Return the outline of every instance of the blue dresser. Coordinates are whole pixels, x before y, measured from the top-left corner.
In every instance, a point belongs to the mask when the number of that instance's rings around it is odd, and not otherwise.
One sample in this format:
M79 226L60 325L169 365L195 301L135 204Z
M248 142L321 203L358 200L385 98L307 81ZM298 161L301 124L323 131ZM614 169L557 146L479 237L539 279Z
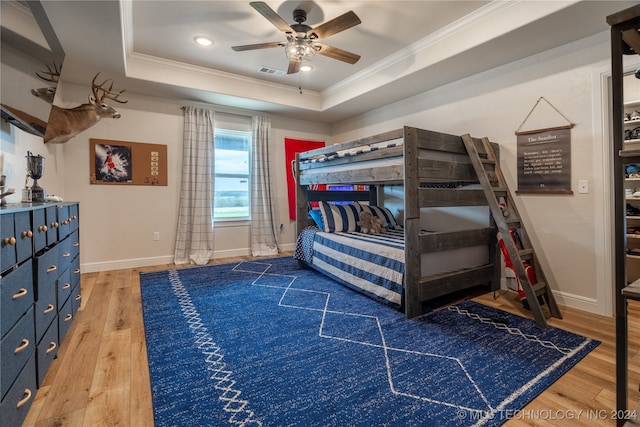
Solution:
M0 207L0 427L13 427L21 425L50 366L80 305L81 300L79 246L79 203L35 203L31 204L12 204Z

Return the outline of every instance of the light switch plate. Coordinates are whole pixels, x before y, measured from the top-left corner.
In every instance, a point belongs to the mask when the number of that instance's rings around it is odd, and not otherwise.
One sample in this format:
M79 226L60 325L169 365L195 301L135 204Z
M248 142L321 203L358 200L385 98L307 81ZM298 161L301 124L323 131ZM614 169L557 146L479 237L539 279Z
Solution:
M589 192L589 181L587 180L579 180L578 183L578 193L583 194L588 194Z

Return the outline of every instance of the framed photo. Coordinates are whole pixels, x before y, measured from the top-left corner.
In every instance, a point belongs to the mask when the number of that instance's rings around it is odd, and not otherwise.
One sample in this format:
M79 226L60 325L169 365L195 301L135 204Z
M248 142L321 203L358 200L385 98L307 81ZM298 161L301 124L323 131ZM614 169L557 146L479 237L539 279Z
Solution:
M167 149L166 145L96 139L90 139L90 183L108 185L152 185L167 186Z

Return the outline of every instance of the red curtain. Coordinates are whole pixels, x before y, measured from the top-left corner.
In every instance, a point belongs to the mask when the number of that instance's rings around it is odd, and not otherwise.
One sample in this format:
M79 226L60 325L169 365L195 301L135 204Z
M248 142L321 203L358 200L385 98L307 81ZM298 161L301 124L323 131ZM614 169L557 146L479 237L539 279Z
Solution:
M296 220L296 183L293 172L296 153L307 151L325 146L325 142L323 141L298 140L298 139L285 138L285 151L286 171L288 192L289 212L289 216L291 220Z

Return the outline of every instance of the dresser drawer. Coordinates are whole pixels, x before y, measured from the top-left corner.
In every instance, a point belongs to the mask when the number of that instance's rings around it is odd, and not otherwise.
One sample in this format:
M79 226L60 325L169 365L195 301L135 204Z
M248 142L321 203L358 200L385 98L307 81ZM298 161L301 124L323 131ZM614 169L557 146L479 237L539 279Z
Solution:
M48 229L46 221L45 213L45 209L34 209L32 212L32 224L34 247L34 253L39 252L44 249L47 244L47 231Z
M65 304L71 294L72 289L70 272L68 268L59 276L57 284L57 304L59 309Z
M55 244L58 240L58 231L59 223L57 217L57 210L56 206L50 206L45 209L45 216L47 228L47 244L51 245Z
M81 275L80 264L80 257L76 256L72 262L70 269L71 279L72 284L75 288L75 286L80 284Z
M31 356L35 354L34 316L33 311L33 306L27 312L14 326L0 342L0 356L2 363L0 374L0 393L3 398L16 378L17 375L24 366Z
M72 232L71 232L68 238L70 240L71 256L72 259L79 255L79 248L80 244L79 239L79 231L77 230Z
M73 284L73 288L71 296L72 304L72 308L73 308L72 312L74 316L75 317L81 305L81 288L79 283L74 285Z
M72 240L68 237L58 243L58 267L61 272L69 268L73 259L72 252Z
M28 361L26 365L19 374L14 384L9 390L0 403L0 413L3 415L0 418L0 427L14 427L22 425L27 414L36 395L36 370L35 353Z
M41 293L39 298L35 305L35 330L36 342L39 342L45 332L57 316L58 312L56 298L56 282L54 285L50 287L50 291L46 295Z
M16 264L17 259L15 246L17 241L15 235L14 218L14 214L5 214L0 216L0 273L12 266Z
M58 239L61 240L65 238L70 232L70 225L71 221L69 213L69 205L61 205L57 207L57 216L59 224L58 233Z
M14 222L16 238L16 242L17 262L20 263L33 255L33 234L31 218L31 212L27 211L19 212L14 214Z
M58 343L62 344L65 336L72 322L73 318L73 308L72 299L68 299L62 307L59 312L58 319L58 334L59 338Z
M38 284L37 289L39 292L40 287L54 284L61 271L58 267L58 249L56 245L45 252L33 258L35 261L35 279ZM36 292L36 301L38 298L38 292Z
M15 270L0 278L0 302L1 306L0 313L0 337L4 337L7 332L11 329L16 322L32 305L34 301L34 293L32 267L32 261L29 259Z
M39 388L42 385L48 369L53 360L57 354L59 342L58 341L58 323L54 321L44 335L42 339L38 344L36 348L37 364L37 383Z
M77 204L72 204L74 205L69 205L69 213L71 221L70 226L70 228L71 232L72 232L79 229L79 205Z

